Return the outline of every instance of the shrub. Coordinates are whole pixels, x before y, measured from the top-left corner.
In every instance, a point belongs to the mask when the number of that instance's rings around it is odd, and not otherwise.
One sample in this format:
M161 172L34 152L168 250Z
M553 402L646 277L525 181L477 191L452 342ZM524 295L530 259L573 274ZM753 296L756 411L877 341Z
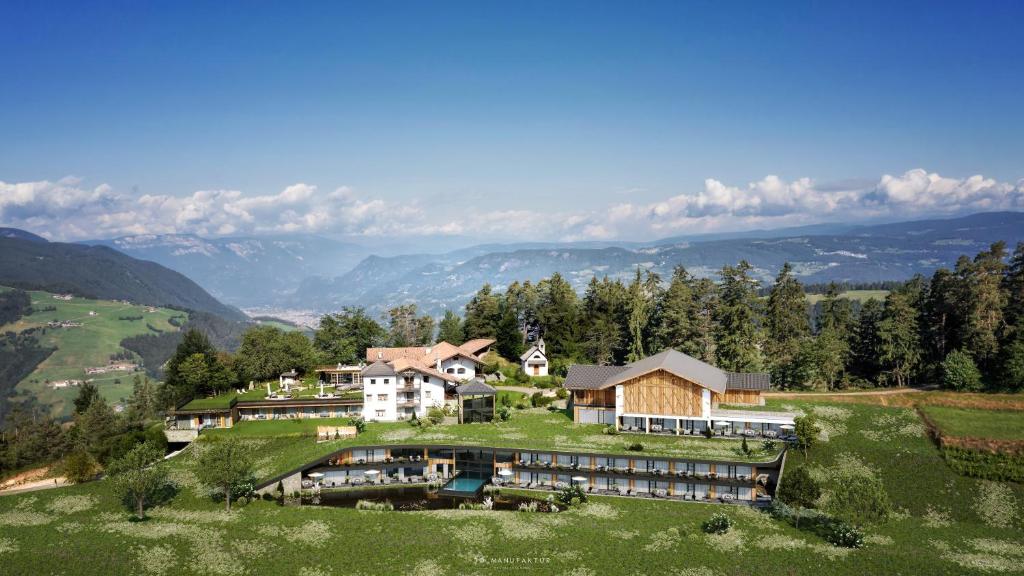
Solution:
M561 489L556 496L556 500L567 507L576 504L581 504L587 502L587 497L586 493L580 485L568 485Z
M741 449L744 454L748 454L750 453L750 449L748 445L746 436L743 436L742 439L741 445Z
M618 435L619 431L616 429L614 425L607 425L602 431L603 434L608 435Z
M556 389L556 394L557 398L561 399L565 399L569 397L569 393L567 389L561 387Z
M708 534L723 534L728 532L732 525L731 519L724 513L719 512L714 514L707 520L702 523L702 531Z
M948 354L941 364L942 385L946 388L958 391L976 391L982 389L981 374L970 355L958 350L954 350Z
M431 423L435 425L439 424L443 421L445 417L445 413L442 408L436 406L429 409L427 414L427 418Z
M547 406L553 402L554 398L546 396L541 392L536 392L530 397L531 403L534 407L543 407Z
M356 428L357 432L361 434L365 431L366 424L364 419L360 416L355 416L348 419L348 424Z
M496 411L496 415L500 421L508 421L511 416L511 409L507 406L500 406Z
M705 427L702 432L702 435L706 438L710 439L713 436L713 432L710 427Z
M378 502L366 500L358 500L355 507L356 510L379 511L394 511L394 506L390 501Z
M836 484L828 500L828 510L840 518L859 523L884 521L892 511L892 505L882 483L877 477L860 475L844 475Z
M764 452L770 453L775 452L776 448L776 441L769 439L765 439L762 443L762 448Z
M64 462L64 474L68 481L76 484L89 481L95 478L98 471L98 464L91 454L83 450L79 450L74 452L67 456Z
M525 400L521 399L516 401L514 407L518 410L523 410L528 409L529 405Z
M840 520L834 520L827 523L823 528L824 535L826 540L835 546L849 548L861 548L864 544L864 533L858 528Z
M643 451L644 447L642 443L638 442L632 442L634 443L627 444L625 448L630 451L634 451L636 452Z

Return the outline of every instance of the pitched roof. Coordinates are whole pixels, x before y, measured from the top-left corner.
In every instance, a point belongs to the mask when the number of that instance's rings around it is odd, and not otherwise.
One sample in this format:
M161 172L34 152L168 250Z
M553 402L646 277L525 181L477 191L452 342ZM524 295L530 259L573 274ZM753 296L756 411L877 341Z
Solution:
M362 376L367 377L389 376L393 376L396 374L390 365L382 360L379 360L368 366L362 370Z
M408 358L399 358L389 363L391 367L397 374L409 370L414 370L426 375L436 377L442 380L454 383L462 382L460 380L451 375L440 372L428 366L417 360Z
M415 347L372 347L366 349L366 362L375 362L379 360L388 361L403 357L412 358L422 358L427 352L428 348L419 346Z
M471 339L458 347L470 354L475 355L481 350L495 343L495 339L485 338L479 338L475 339Z
M455 392L459 395L495 395L496 391L495 388L478 380L474 380L466 384L457 387Z
M623 366L586 365L578 364L570 366L565 380L563 385L566 389L587 390L599 389L605 381L619 373L627 369Z
M727 372L727 382L726 386L727 390L768 390L770 387L770 375L767 373L743 373Z
M727 377L725 372L711 365L673 349L667 349L659 353L630 364L626 365L627 369L604 382L602 388L612 386L657 370L663 370L719 393L724 393L726 389Z
M539 352L546 360L546 354L536 345L532 345L525 353L521 355L520 360L525 361L529 359L534 353Z
M593 390L607 388L658 370L663 370L690 381L718 393L724 393L727 389L766 390L770 383L769 375L764 373L728 373L697 359L672 349L668 349L659 353L636 362L622 366L575 365L570 367L564 385L566 389Z

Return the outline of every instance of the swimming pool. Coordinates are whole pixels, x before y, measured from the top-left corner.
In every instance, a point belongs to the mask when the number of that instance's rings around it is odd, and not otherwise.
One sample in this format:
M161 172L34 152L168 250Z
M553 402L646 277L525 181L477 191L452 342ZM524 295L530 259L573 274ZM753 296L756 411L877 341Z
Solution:
M465 476L456 476L441 488L442 493L461 493L469 495L473 495L480 491L486 480L478 478L474 478Z

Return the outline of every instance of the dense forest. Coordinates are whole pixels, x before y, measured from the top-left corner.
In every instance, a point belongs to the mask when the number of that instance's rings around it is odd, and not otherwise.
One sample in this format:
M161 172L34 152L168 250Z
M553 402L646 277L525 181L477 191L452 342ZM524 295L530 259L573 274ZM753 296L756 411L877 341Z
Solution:
M4 291L0 291L0 326L18 321L22 317L31 313L31 300L30 296L27 292L20 290L8 290Z
M9 409L10 396L17 384L31 373L39 364L53 353L55 349L41 346L36 335L36 329L28 329L20 333L8 332L0 334L0 428L4 425Z

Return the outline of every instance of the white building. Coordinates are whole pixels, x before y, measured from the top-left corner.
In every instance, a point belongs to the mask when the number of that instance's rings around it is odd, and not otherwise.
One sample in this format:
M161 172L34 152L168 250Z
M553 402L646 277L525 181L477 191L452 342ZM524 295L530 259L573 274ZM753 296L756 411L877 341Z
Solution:
M548 359L546 355L545 344L542 337L536 344L530 347L520 358L523 372L529 376L548 376Z
M457 347L445 341L428 347L368 348L366 354L367 366L360 372L364 396L363 415L367 421L393 421L425 416L430 408L444 406L447 394L452 393L457 385L474 378L483 363L477 354L485 352L494 341L487 339L476 339Z

